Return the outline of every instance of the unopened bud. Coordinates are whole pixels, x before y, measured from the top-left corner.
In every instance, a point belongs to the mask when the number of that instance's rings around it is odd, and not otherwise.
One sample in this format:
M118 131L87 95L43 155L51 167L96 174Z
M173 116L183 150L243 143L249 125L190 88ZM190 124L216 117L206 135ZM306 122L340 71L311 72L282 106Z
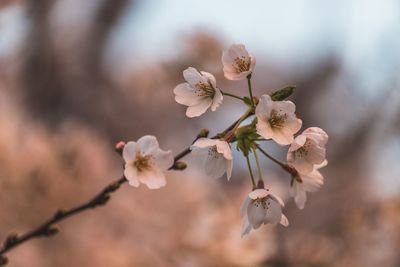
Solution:
M52 236L58 233L59 232L59 228L55 226L50 226L46 229L45 234L47 236Z
M11 246L17 242L18 241L18 237L16 233L13 233L9 234L4 242L4 246L7 247Z
M198 135L198 138L203 138L207 137L209 133L209 129L205 128L201 129L201 130Z
M178 161L174 163L173 168L173 169L178 170L182 170L186 169L187 165L185 162Z
M115 151L119 154L122 155L123 150L126 144L124 141L118 141L120 142L116 143L115 147Z

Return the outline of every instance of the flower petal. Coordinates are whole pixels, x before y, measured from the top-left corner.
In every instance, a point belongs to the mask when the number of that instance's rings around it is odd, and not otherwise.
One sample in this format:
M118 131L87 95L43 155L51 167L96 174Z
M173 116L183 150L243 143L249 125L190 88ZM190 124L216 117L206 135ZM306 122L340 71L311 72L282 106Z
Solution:
M241 237L243 237L245 235L249 234L252 228L252 225L250 224L248 219L247 216L246 216L243 221L243 223L241 233Z
M269 191L265 189L256 189L254 190L248 194L249 198L254 200L260 198L260 199L265 197L269 195Z
M253 227L255 229L259 228L264 221L266 216L267 210L261 204L253 202L248 206L247 213L249 222Z
M133 166L130 164L125 164L124 175L128 182L131 186L138 187L139 185L139 181L137 175L137 169Z
M203 97L202 99L198 101L195 105L191 106L188 107L186 111L186 116L191 118L193 117L197 117L205 113L212 103L212 99L209 97Z
M216 144L217 152L223 155L225 159L230 160L232 160L232 154L230 146L226 141L218 140L217 139Z
M281 217L280 224L286 227L289 226L289 222L286 216L282 213Z
M186 68L183 72L184 79L192 86L194 86L198 84L198 83L203 81L204 79L200 73L199 71L192 67Z
M169 169L173 164L174 162L174 158L171 150L166 151L159 149L158 150L154 155L154 159L155 163L160 169L165 170Z
M231 160L225 160L226 169L227 179L229 181L231 177L232 173L233 165L233 161Z
M215 146L217 141L216 139L204 138L200 138L194 142L191 147L195 147L204 148Z
M221 89L216 88L215 90L215 94L213 100L212 98L211 111L214 111L219 107L223 100L223 96L220 90Z
M225 160L222 155L216 157L212 156L207 157L206 161L205 162L205 170L207 175L213 178L218 178L222 177L226 170Z
M141 152L142 152L146 155L150 155L156 152L159 147L159 144L155 136L147 135L145 135L138 140L137 143L140 148Z
M264 222L264 224L270 223L275 225L279 223L281 219L282 212L282 208L280 204L278 202L271 198L268 198L267 203L267 208L266 215L263 222Z
M125 162L130 162L135 160L136 159L136 155L138 151L139 148L136 142L132 141L129 141L124 147L122 155Z
M157 168L153 168L153 169L139 173L138 177L140 182L144 184L146 184L149 189L157 189L166 185L166 181L164 173L161 170Z

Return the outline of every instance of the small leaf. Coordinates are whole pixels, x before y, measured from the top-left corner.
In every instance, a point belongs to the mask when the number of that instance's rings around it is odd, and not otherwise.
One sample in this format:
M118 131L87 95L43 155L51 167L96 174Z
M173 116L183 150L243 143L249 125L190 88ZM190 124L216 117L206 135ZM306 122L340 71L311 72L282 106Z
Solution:
M294 91L296 87L297 86L288 86L286 87L285 87L276 91L271 94L271 99L274 101L281 101L289 97Z

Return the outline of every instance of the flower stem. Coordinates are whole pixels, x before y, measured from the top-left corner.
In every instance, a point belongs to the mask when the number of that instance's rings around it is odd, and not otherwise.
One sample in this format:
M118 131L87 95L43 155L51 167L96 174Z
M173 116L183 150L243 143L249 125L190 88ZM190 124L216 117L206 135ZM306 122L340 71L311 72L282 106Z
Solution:
M259 177L259 180L257 181L263 181L261 168L258 155L257 156L257 152L255 148L252 149L255 157L257 168L258 173Z
M251 74L247 76L247 80L248 84L249 95L252 107L254 108L255 107L253 97L251 83Z
M248 167L251 179L253 188L254 190L256 187L256 185L254 177L251 166L250 162L249 157L248 155L244 156L246 157L246 160Z
M224 92L221 90L221 93L224 95L232 97L238 99L242 101L244 101L244 99L242 97L232 94Z
M292 175L294 176L298 174L296 170L288 165L280 161L269 154L264 150L257 144L256 145L258 150L268 158L272 161L277 164L281 167L286 171Z

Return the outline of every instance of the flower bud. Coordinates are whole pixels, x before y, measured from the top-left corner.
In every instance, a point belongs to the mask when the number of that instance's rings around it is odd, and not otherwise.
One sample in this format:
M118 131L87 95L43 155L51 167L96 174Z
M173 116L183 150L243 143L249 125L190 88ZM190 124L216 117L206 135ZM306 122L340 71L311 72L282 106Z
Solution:
M182 170L186 169L187 165L185 162L178 161L174 163L173 168L173 169L178 170Z
M52 236L58 233L59 232L59 228L55 226L49 226L45 231L45 235L48 236Z
M207 137L209 133L209 129L205 128L202 128L197 137L200 138L205 138Z
M115 151L120 155L122 155L122 152L126 144L124 141L118 141L120 142L116 143L115 147Z

